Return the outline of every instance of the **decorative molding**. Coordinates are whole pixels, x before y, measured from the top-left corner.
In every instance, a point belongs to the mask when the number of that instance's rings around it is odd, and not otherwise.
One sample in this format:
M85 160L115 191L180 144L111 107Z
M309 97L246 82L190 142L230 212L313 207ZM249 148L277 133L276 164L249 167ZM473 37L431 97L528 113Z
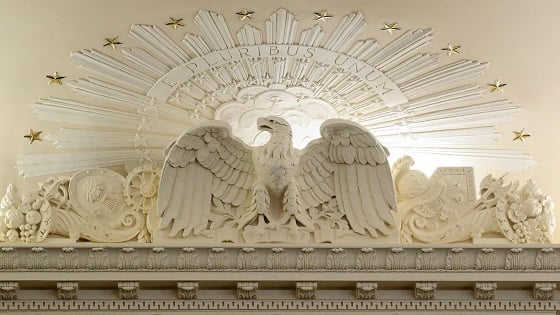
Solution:
M555 282L539 282L534 284L533 297L537 300L552 300L554 297L554 290L555 292L557 286Z
M226 244L222 247L199 246L186 248L170 244L166 246L145 245L132 248L124 244L112 244L108 247L93 247L87 243L75 243L71 251L73 259L61 265L60 254L70 250L65 244L59 245L45 242L39 251L43 260L53 264L40 263L39 270L35 262L21 266L0 269L3 274L18 272L44 271L48 273L55 271L84 272L91 273L112 271L157 273L162 272L201 271L217 273L234 270L241 272L318 272L332 274L339 272L357 272L365 274L372 271L379 272L432 272L458 274L475 272L490 273L524 273L555 273L557 268L543 268L541 254L557 252L556 246L550 244L546 248L530 247L510 247L502 245L490 248L467 244L458 251L456 247L438 245L428 248L421 246L361 248L357 247L335 247L323 246L314 248L294 246L280 248L270 246L248 247L232 244ZM0 253L8 252L11 257L26 256L35 247L25 246L0 248ZM462 263L450 268L449 257L452 252L461 253ZM378 266L375 260L378 255L386 263ZM76 262L88 262L85 264L76 264ZM205 264L198 263L205 260Z
M506 253L506 257L505 268L507 270L523 270L527 269L527 258L526 251L522 248L512 248Z
M198 267L198 254L195 248L190 247L186 247L181 249L179 254L178 257L177 264L177 268L180 270L190 270L197 269Z
M118 282L117 289L118 287L118 295L120 299L138 299L139 291L140 291L139 282L136 282L128 281L126 282Z
M168 255L167 254L166 249L162 247L154 247L148 257L148 261L147 266L148 269L169 269Z
M327 270L346 270L347 268L347 262L346 253L345 249L341 248L333 248L328 252L327 256L327 260L326 265Z
M497 283L495 282L476 282L475 285L474 291L474 295L475 299L480 300L493 300L495 297L495 292L497 288Z
M407 269L408 267L406 254L405 249L397 247L393 248L392 248L388 251L385 263L385 268L388 270L400 270Z
M100 270L107 269L109 265L107 250L105 248L101 247L94 247L89 250L87 262L87 268L91 270Z
M78 282L71 282L65 281L67 282L57 282L57 295L58 299L67 300L74 300L78 298Z
M75 248L69 247L65 247L61 249L57 258L56 267L60 270L79 269L79 262L78 255L74 249Z
M543 248L537 252L536 256L535 269L540 270L558 270L558 257L557 253L554 248Z
M177 295L179 299L197 299L198 297L198 282L178 282L177 285Z
M495 250L492 248L480 248L476 256L475 267L476 270L494 270L497 268L496 261L496 257Z
M138 255L135 249L131 247L123 247L118 255L117 262L117 268L120 269L127 270L134 269L138 269L139 267L139 260Z
M356 297L357 299L368 300L372 300L376 298L378 284L374 282L357 282L356 285Z
M255 248L245 247L240 250L238 255L237 264L237 269L242 270L250 270L257 269L258 267L258 258L257 253Z
M41 313L49 310L92 310L107 311L123 309L128 305L134 310L141 310L141 306L155 311L172 310L234 310L273 310L281 300L285 305L275 310L303 310L296 301L313 296L324 304L311 304L321 311L329 305L333 309L362 310L384 309L388 311L425 310L428 304L413 304L415 298L428 299L434 294L430 310L456 310L449 305L459 309L478 311L557 310L556 300L539 300L554 291L548 283L555 284L557 269L544 269L536 257L541 253L551 253L550 248L557 252L558 246L552 245L542 248L531 246L513 248L522 248L526 256L526 268L510 268L507 261L512 248L504 245L484 249L475 244L464 244L461 253L465 256L463 268L446 269L446 259L454 246L432 245L430 250L423 246L407 245L398 249L390 247L346 247L319 245L312 249L294 245L283 247L282 254L287 257L283 269L269 269L265 259L274 247L262 245L243 251L243 245L225 244L216 251L216 247L204 246L189 248L170 244L164 247L145 244L135 246L134 251L138 258L138 267L131 265L131 269L119 269L119 257L130 244L103 244L104 248L92 247L90 242L73 244L73 252L80 262L90 262L78 265L78 269L59 269L55 262L67 244L56 245L46 242L43 248L49 262L48 268L36 270L26 264L15 269L0 269L3 290L10 291L16 285L9 284L27 279L24 288L18 287L19 304L0 302L0 310L34 309ZM258 258L250 270L247 264L233 264L221 270L212 265L194 263L193 254L197 256L196 261L205 261L219 251L224 261L236 261L241 253L254 254ZM74 304L53 304L53 291L58 292L57 283L74 282L82 289ZM253 304L231 304L237 297L237 284L243 282L257 282L261 290ZM382 259L389 257L395 261L415 261L423 252L431 254L431 269L424 262L419 270L416 264L396 269L397 264L381 265L372 269L373 257L378 256ZM327 268L327 255L339 247L345 250L346 269ZM162 252L163 247L170 263L168 269L152 268L149 257L156 252ZM33 246L23 244L6 252L25 258ZM314 268L303 268L297 257L304 254L316 255L316 267L309 261L305 265ZM107 263L92 263L89 258L92 253L103 254ZM357 258L364 254L373 254L368 264L356 264ZM296 283L293 297L286 295L286 283L294 283L294 278ZM538 294L533 301L518 301L519 295ZM135 297L144 304L122 304L124 298ZM107 285L115 282L120 284L118 295L108 298L116 287ZM504 288L497 297L495 283ZM401 283L400 288L409 290L394 290L394 282ZM436 282L446 283L437 287L438 295L434 293ZM498 300L483 300L494 294ZM184 302L196 298L197 304ZM170 300L175 302L174 306L167 304ZM338 306L328 304L336 300ZM355 304L359 300L366 304ZM31 301L38 304L31 307ZM396 298L400 303L394 304Z
M434 262L434 249L432 248L422 248L418 250L416 258L415 265L417 270L431 270L435 269L436 266Z
M307 247L305 248L301 248L297 256L296 268L299 270L312 270L317 269L318 265L318 260L316 252L314 248L311 248Z
M211 249L207 259L207 269L217 269L219 270L228 268L227 262L227 258L228 256L225 249L220 247L221 248L213 248Z
M240 299L252 300L257 298L258 282L238 282L237 285L237 298Z
M296 285L296 295L298 299L310 300L316 298L317 284L317 282L297 282Z
M19 282L15 282L11 281L13 282L0 282L0 300L14 300L18 299L19 289Z
M266 265L268 270L279 270L286 269L287 267L287 261L288 257L286 252L285 252L284 248L274 247L276 248L271 248L267 255Z
M19 265L18 254L17 256L17 251L15 248L11 247L2 247L0 251L0 269L3 270L17 269Z
M27 258L27 269L36 270L43 269L47 269L49 266L48 262L49 263L47 251L45 248L41 247L33 247L29 249L29 250Z
M415 285L414 298L420 300L433 300L435 297L435 292L437 287L437 283L435 282L417 282Z
M357 254L356 257L355 268L358 270L373 270L377 269L376 257L376 253L375 249L365 247L367 248L361 248Z
M364 312L373 312L381 310L392 312L406 311L417 312L434 312L438 311L447 312L478 312L485 314L501 311L507 313L547 312L554 313L558 308L557 303L553 301L520 301L515 298L504 300L478 301L468 300L401 300L397 303L393 300L373 300L369 301L357 300L326 299L304 300L253 300L249 301L234 299L180 300L116 300L104 299L64 301L51 299L44 300L39 303L30 300L6 301L0 304L0 309L21 310L61 313L61 311L76 312L80 311L89 313L103 311L109 312L124 311L153 311L160 312L167 311L208 313L208 311L229 313L234 312L247 312L267 314L281 310L285 312L294 311L307 312L311 309L325 312L340 311L345 312L354 310Z
M450 270L460 270L464 269L465 263L465 256L463 253L463 248L451 248L448 252L445 265L445 269Z

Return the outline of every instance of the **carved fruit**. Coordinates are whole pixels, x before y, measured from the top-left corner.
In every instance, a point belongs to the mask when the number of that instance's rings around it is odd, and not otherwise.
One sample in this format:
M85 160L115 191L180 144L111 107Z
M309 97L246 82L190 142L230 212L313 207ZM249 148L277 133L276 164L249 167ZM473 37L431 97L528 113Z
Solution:
M536 199L531 198L524 201L523 201L521 206L523 210L527 215L529 217L535 217L539 215L542 211L542 206L538 200Z
M34 210L30 211L26 214L25 219L27 223L33 225L37 224L41 222L41 214L37 211Z
M24 215L18 209L12 208L6 212L5 219L5 223L7 227L11 229L15 229L17 228L25 222Z

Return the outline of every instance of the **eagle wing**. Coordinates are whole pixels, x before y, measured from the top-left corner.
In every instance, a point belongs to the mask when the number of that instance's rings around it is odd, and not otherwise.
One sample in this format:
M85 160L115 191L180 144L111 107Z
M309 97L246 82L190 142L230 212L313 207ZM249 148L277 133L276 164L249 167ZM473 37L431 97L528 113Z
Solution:
M230 126L223 122L215 121L186 132L169 146L166 151L166 158L160 183L158 203L158 214L161 218L160 228L164 229L171 225L170 237L182 232L184 238L192 232L195 236L207 228L213 197L224 203L236 207L244 205L247 200L255 178L251 149L246 145L232 136Z
M392 212L397 210L395 195L389 164L387 160L388 151L365 128L345 120L332 119L325 121L321 127L321 138L310 143L304 150L301 156L296 180L301 202L305 209L316 207L335 198L339 209L346 217L352 229L356 232L363 235L367 231L374 237L378 236L377 230L385 235L390 234L390 228L397 227Z

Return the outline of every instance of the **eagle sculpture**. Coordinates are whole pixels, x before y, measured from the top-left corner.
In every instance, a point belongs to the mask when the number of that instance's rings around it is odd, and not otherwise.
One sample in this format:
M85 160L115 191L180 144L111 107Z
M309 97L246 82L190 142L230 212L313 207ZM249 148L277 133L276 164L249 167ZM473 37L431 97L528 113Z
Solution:
M389 165L387 160L388 152L366 129L357 124L345 120L333 119L324 122L320 130L322 137L311 142L301 151L292 147L292 131L287 121L279 117L258 118L258 129L270 132L270 139L264 146L250 147L232 135L231 128L226 122L213 121L184 133L166 149L166 158L161 179L158 203L158 213L161 218L160 229L170 228L171 238L181 233L183 237L199 235L209 228L217 228L216 221L225 216L240 230L249 226L266 226L269 230L281 226L291 228L306 227L313 229L314 223L309 210L335 202L341 217L346 219L351 229L362 236L368 233L375 238L380 233L386 235L396 226L392 212L396 210L395 194Z

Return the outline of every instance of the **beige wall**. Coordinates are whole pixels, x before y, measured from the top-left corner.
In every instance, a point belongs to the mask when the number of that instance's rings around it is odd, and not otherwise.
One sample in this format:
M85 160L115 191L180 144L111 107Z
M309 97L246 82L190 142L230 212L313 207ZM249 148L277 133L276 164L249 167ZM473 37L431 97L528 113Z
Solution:
M45 135L54 131L60 126L36 118L28 105L43 97L52 96L74 99L80 99L66 86L49 86L44 76L57 70L71 79L85 76L86 72L70 61L69 52L85 48L101 48L104 36L119 35L124 44L132 42L127 36L129 26L134 23L164 24L170 16L184 18L187 27L171 34L179 41L189 29L196 32L192 19L199 8L204 8L223 13L234 31L241 26L234 13L244 7L256 11L254 25L262 25L270 13L282 6L296 15L300 21L300 27L312 25L312 12L326 8L338 18L356 9L363 12L369 24L368 30L361 38L375 37L384 45L390 37L378 30L383 22L398 21L401 27L409 29L432 27L435 32L434 42L423 50L436 53L449 42L462 45L461 57L490 62L491 66L477 82L481 84L492 83L497 77L508 84L504 95L490 95L488 99L506 97L526 108L514 122L500 126L505 136L501 144L511 145L511 130L524 127L532 135L527 144L514 143L514 147L523 147L539 161L538 165L522 173L511 174L510 178L532 178L560 204L560 185L555 182L560 176L560 168L556 161L560 160L560 140L556 139L560 131L560 90L559 85L560 61L559 20L560 0L482 0L460 1L439 0L407 1L399 0L367 1L363 0L327 1L310 0L266 1L207 1L89 0L0 0L0 72L0 189L4 190L8 183L13 182L30 188L37 180L24 180L18 177L14 168L15 160L22 154L53 151L51 143L43 141L29 146L23 136L30 129L43 130ZM334 20L325 26L329 30L338 23Z

